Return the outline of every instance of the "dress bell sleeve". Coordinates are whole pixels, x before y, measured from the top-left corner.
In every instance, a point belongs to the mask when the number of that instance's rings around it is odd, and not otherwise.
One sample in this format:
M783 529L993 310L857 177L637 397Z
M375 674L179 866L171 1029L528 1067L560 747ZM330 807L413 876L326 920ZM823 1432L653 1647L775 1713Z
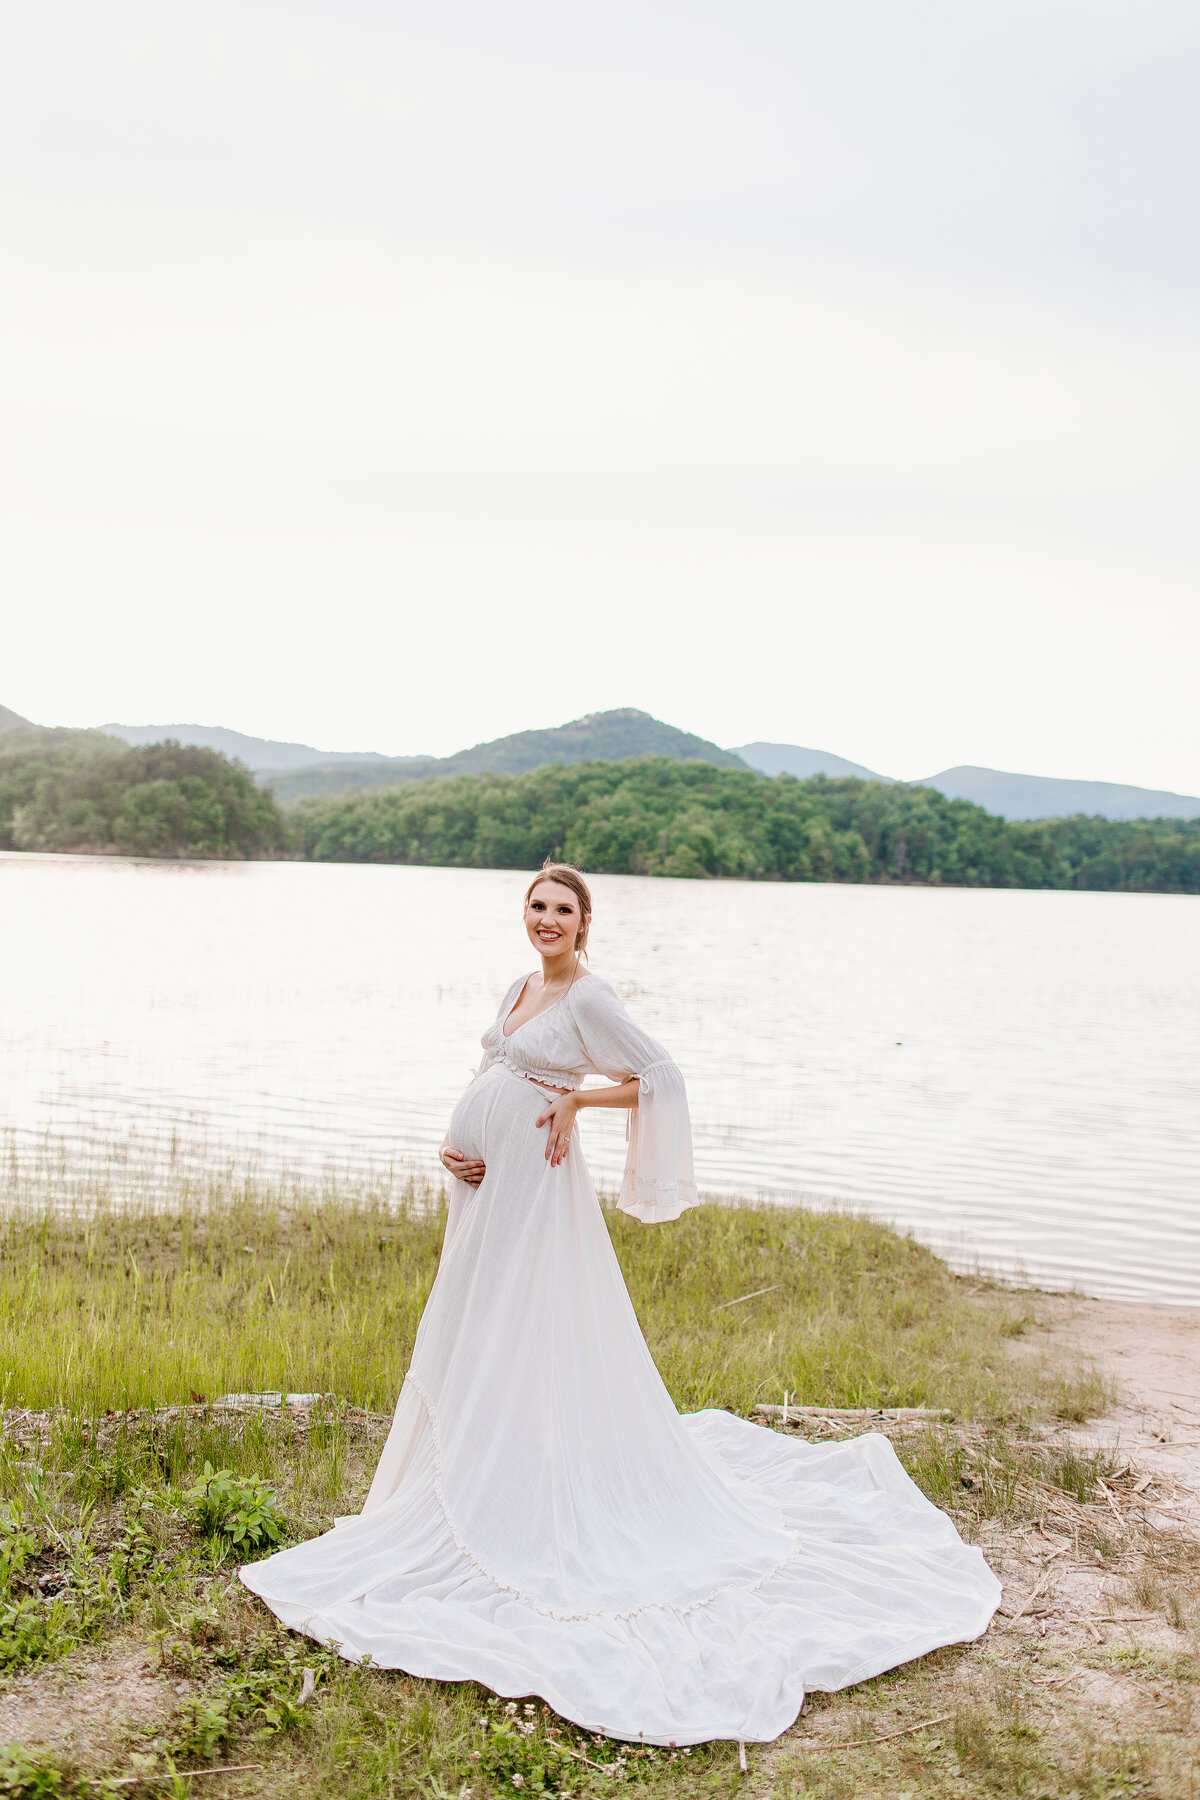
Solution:
M670 1221L699 1202L694 1174L690 1115L682 1074L663 1046L638 1027L610 986L592 975L580 985L575 1017L589 1064L598 1073L620 1082L636 1075L639 1083L638 1104L629 1111L627 1158L617 1206L646 1223Z

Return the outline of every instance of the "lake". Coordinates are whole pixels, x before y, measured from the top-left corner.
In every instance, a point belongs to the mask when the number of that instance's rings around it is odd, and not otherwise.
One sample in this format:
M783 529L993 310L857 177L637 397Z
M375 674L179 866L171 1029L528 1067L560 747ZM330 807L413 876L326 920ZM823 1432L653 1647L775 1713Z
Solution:
M596 876L591 965L612 980L638 1019L669 1046L689 1079L700 1186L713 1194L839 1201L910 1228L956 1263L1104 1295L1200 1303L1200 897L693 882ZM435 1151L504 988L535 960L520 923L524 876L510 872L298 864L184 864L0 854L0 1129L22 1158L48 1142L72 1164L103 1158L132 1135L144 1168L169 1155L312 1171L411 1169L439 1175ZM612 1186L625 1156L621 1119L591 1111L581 1126L595 1176Z

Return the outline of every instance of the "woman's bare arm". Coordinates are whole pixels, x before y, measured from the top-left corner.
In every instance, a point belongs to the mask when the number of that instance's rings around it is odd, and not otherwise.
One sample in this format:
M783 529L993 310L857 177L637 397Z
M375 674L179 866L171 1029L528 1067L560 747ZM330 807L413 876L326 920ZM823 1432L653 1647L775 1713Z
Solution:
M570 1097L574 1100L577 1108L598 1107L632 1108L638 1104L639 1082L638 1077L632 1077L623 1082L604 1087L574 1090Z

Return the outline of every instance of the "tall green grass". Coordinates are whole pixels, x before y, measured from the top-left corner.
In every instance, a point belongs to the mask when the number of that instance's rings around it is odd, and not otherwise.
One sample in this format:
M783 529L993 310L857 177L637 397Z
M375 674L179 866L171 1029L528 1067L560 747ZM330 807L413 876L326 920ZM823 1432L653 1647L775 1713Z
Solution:
M225 1180L165 1204L19 1205L0 1221L0 1391L5 1405L85 1413L171 1404L230 1390L316 1390L377 1412L391 1409L408 1363L415 1331L435 1273L444 1224L443 1202L411 1187L397 1198L366 1188L314 1193L267 1182ZM884 1226L845 1214L757 1205L707 1204L667 1226L645 1227L611 1209L609 1224L639 1317L668 1387L680 1407L727 1406L743 1412L761 1400L840 1406L929 1404L976 1416L1012 1417L1032 1409L1082 1416L1100 1396L1093 1384L1012 1356L1005 1336L1017 1309L1003 1298L981 1305L929 1250Z

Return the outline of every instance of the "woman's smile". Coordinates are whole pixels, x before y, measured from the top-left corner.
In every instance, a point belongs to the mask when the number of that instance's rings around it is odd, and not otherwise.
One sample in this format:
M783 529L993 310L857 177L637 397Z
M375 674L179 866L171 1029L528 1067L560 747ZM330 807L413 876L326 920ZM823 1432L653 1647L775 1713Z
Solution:
M566 985L566 971L570 965L572 980L578 964L578 953L586 942L586 921L579 897L571 887L550 877L533 883L526 897L525 924L529 939L537 948L543 959L543 995L547 986L556 987L561 980Z

